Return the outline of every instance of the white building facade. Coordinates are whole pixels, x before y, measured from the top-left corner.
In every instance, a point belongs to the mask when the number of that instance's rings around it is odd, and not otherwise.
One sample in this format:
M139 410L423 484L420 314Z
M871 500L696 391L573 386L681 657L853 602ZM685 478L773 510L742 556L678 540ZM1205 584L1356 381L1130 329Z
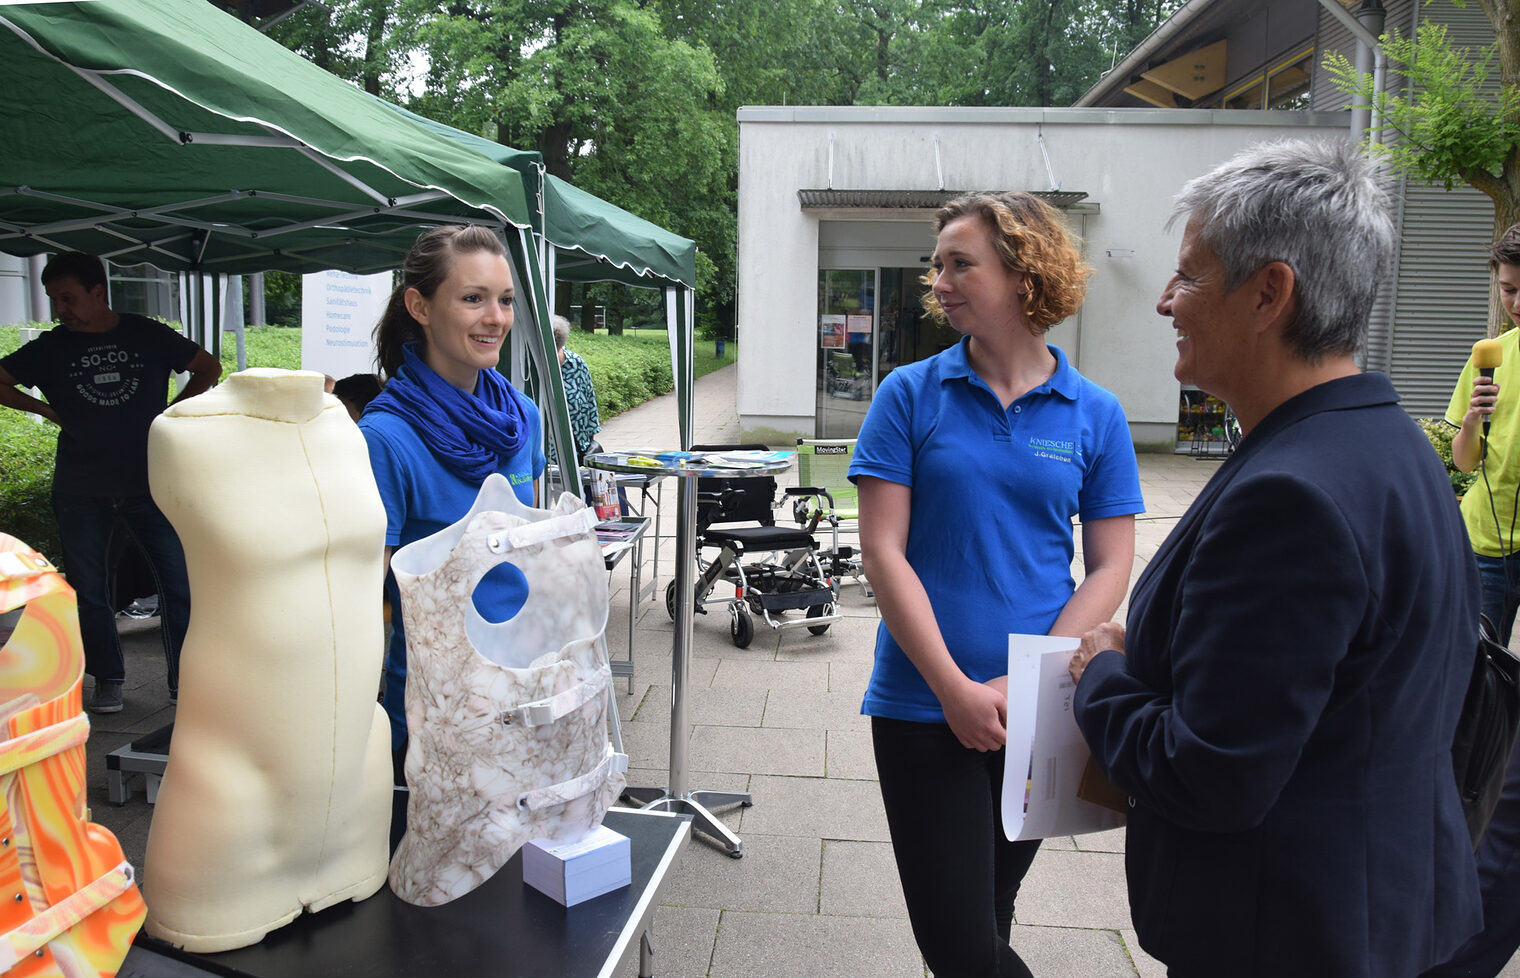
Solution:
M745 434L781 443L792 437L853 438L878 382L894 367L932 354L956 341L954 333L923 319L917 300L934 241L932 215L939 202L958 192L1017 189L1040 193L1066 213L1094 272L1082 311L1047 334L1083 374L1113 391L1124 405L1136 444L1161 450L1208 439L1182 416L1179 384L1172 376L1176 341L1169 321L1156 315L1154 302L1174 269L1181 228L1166 232L1173 197L1186 181L1209 170L1251 143L1281 137L1348 138L1348 114L1233 110L761 107L740 109L738 337L740 348L737 407Z

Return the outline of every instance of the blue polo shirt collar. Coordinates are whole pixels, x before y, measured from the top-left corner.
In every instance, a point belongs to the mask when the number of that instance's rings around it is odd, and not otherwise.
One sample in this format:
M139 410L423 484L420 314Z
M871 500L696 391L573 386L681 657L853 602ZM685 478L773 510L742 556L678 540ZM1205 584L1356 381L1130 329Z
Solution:
M1047 348L1056 359L1056 367L1050 379L1028 393L1035 394L1055 392L1071 402L1077 400L1080 379L1076 370L1071 367L1063 351L1058 347L1047 344ZM969 337L963 336L957 344L942 355L941 381L956 378L969 379L973 373L967 358Z

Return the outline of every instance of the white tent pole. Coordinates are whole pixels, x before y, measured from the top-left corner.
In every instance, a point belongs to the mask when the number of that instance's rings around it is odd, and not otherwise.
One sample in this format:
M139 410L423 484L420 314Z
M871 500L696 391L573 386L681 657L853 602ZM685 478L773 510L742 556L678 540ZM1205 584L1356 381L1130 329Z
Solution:
M545 281L546 303L552 317L556 308L557 292L557 249L549 245L546 239L540 238L543 257L543 266L545 270Z

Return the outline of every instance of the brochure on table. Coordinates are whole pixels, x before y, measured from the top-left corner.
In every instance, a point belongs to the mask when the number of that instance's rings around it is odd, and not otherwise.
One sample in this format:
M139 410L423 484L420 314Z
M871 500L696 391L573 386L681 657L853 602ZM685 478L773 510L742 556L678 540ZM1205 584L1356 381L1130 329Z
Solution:
M648 517L622 517L604 520L596 525L595 530L605 560L617 555L630 548L640 539L649 523Z
M645 448L622 453L628 455L631 463L636 465L646 460L651 466L662 465L686 468L727 469L739 470L766 467L781 462L789 462L796 456L794 451L741 450L696 452L690 451L673 451Z
M1076 724L1072 710L1075 688L1066 667L1079 642L1077 638L1013 634L1009 635L1007 737L1002 808L1005 834L1013 841L1104 831L1124 825L1123 814L1078 796L1091 755Z

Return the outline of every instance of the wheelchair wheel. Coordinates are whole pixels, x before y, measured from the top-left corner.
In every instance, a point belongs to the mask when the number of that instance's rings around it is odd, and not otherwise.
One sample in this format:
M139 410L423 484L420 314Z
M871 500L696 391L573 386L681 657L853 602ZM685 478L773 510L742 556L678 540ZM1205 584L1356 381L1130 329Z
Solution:
M815 605L808 608L806 616L810 618L817 618L833 612L835 605L831 604ZM814 635L821 635L827 632L832 622L818 625L808 625L808 631Z
M668 585L665 594L665 606L670 620L674 621L675 615L675 582L672 580Z
M747 648L752 642L754 635L753 621L748 611L740 606L735 605L731 618L731 639L736 647L742 649Z

